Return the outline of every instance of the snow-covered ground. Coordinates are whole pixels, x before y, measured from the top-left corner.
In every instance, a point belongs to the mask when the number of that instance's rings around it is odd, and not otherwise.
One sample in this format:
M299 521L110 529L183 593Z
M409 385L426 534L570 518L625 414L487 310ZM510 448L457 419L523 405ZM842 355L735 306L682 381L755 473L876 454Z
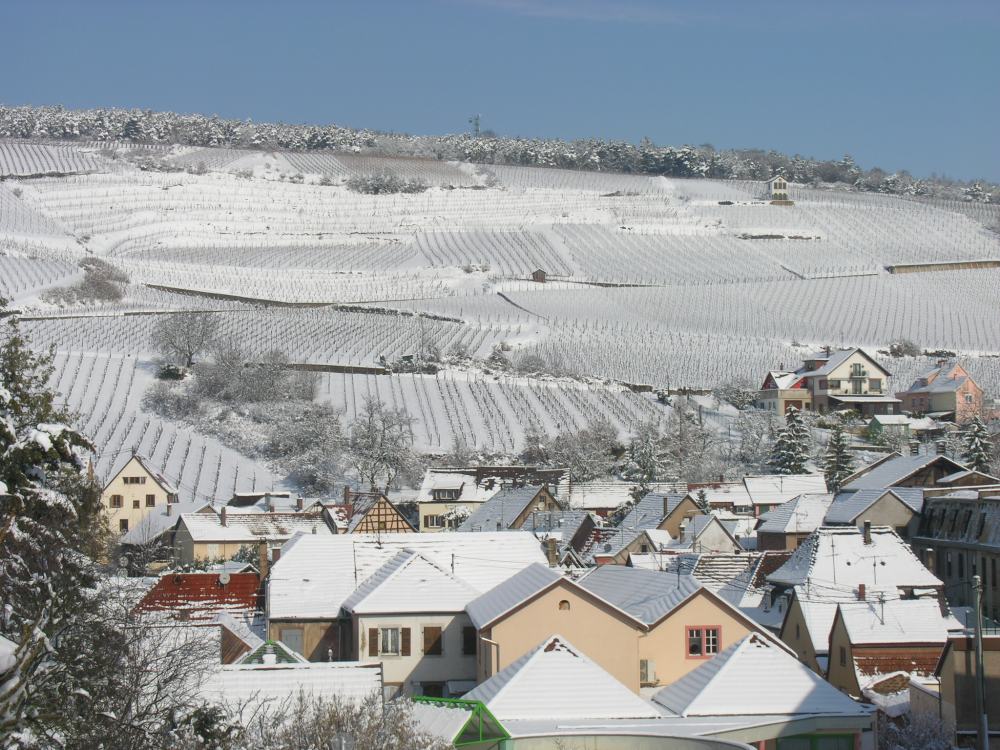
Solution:
M205 496L280 482L264 467L197 433L142 412L141 397L152 373L150 333L159 316L180 310L213 310L224 336L259 354L279 347L300 364L369 366L416 353L422 346L484 358L501 342L514 362L533 352L582 379L520 378L453 366L433 376L322 373L319 396L350 416L368 393L411 413L416 444L424 450L446 451L456 436L486 451L516 451L530 420L554 431L608 418L623 435L664 411L649 395L632 393L617 382L706 389L726 379L760 380L765 369L793 366L810 347L831 344L883 348L906 337L926 348L953 350L987 391L1000 392L999 268L890 275L890 264L1000 259L1000 237L984 227L996 214L956 204L793 187L794 206L770 206L757 182L673 179L525 167L482 165L338 152L283 152L181 147L142 149L99 143L44 145L11 140L0 147L0 293L31 319L22 324L37 346L58 348L54 381L100 448L97 469L105 476L135 448L147 453L187 494ZM96 254L131 277L123 300L61 307L44 299L45 290L82 279L77 260ZM425 193L363 196L346 188L349 177L387 172L428 183ZM905 387L929 359L886 359L897 389ZM139 170L138 156L176 171ZM547 272L547 284L530 281L536 268Z

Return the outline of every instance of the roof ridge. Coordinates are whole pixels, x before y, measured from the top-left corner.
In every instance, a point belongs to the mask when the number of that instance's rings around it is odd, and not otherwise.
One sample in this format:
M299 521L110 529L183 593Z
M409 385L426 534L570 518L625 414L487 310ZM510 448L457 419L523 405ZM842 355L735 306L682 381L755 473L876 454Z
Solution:
M745 646L753 636L753 634L749 634L731 646L730 648L723 651L701 666L707 668L714 666L712 663L715 659L720 659L726 651L732 650L717 667L714 673L706 680L704 684L691 699L680 715L686 719L689 715L691 710L702 696L707 692L712 685L733 661L735 657Z

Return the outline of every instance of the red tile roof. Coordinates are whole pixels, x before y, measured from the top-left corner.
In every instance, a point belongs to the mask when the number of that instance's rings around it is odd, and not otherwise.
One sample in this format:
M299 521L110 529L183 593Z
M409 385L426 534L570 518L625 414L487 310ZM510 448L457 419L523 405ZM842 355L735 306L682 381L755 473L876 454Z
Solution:
M904 672L925 675L933 675L942 648L916 648L908 646L904 648L861 649L854 647L854 661L860 675L869 676L887 675L897 672Z
M180 619L191 620L210 620L222 612L233 613L252 613L260 609L260 576L256 573L230 573L228 583L222 584L219 573L196 572L192 573L169 573L161 577L154 587L148 591L135 610L139 612L151 612L155 611L171 613Z

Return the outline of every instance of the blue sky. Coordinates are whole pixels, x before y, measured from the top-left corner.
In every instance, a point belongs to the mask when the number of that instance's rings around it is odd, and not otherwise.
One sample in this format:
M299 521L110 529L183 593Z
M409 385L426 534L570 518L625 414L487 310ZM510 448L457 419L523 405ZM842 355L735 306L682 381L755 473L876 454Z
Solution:
M593 136L637 141L646 136L661 144L711 143L718 147L762 147L829 159L850 152L862 166L1000 181L1000 3L910 0L765 2L721 0L682 3L645 0L394 0L362 2L186 0L78 1L0 0L0 103L62 104L68 107L121 106L216 114L227 117L338 124L419 133L462 131L470 114L482 112L483 126L502 134L568 138Z

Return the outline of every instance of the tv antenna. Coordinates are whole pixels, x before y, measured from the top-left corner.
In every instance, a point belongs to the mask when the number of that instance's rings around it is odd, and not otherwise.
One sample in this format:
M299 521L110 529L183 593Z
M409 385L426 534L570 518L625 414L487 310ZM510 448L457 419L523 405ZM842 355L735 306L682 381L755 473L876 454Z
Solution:
M475 138L480 137L480 123L481 115L477 113L472 116L467 120L472 127L472 133Z

